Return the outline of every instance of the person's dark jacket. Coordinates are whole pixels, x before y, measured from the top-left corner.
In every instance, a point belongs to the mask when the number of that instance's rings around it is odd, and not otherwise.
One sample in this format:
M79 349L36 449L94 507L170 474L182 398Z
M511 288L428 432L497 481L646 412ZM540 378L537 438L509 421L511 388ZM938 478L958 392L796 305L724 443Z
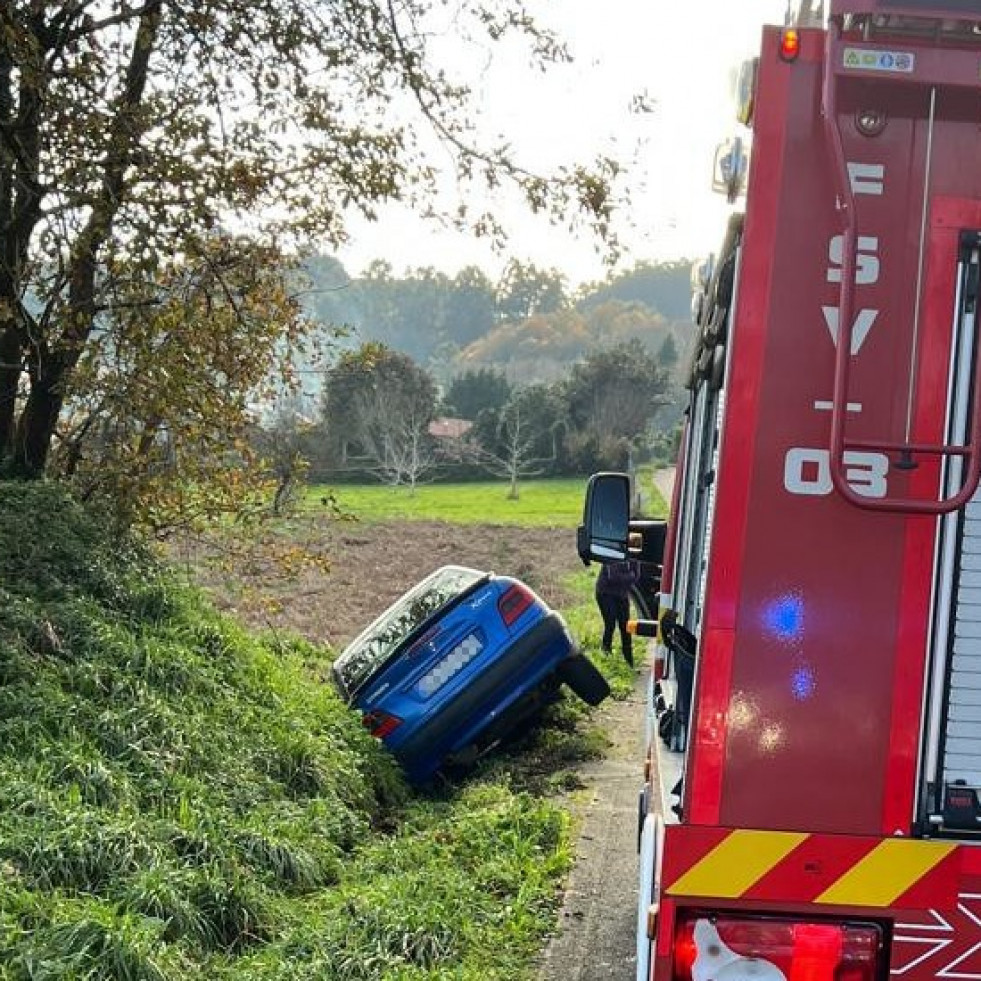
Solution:
M603 565L596 582L596 594L611 595L629 599L631 587L639 581L639 569L635 562L627 560Z

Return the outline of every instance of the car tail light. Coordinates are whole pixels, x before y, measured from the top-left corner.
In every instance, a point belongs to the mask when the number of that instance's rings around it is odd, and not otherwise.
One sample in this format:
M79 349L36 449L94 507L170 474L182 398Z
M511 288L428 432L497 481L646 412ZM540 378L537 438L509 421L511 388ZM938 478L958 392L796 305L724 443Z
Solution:
M534 602L534 595L525 587L519 584L512 584L500 598L497 605L500 616L507 626L511 626Z
M392 733L401 723L403 719L377 709L364 714L362 718L362 725L376 738L383 739Z
M882 927L874 922L806 921L763 917L735 917L700 914L680 914L674 940L674 981L853 981L875 981L879 977L884 945Z

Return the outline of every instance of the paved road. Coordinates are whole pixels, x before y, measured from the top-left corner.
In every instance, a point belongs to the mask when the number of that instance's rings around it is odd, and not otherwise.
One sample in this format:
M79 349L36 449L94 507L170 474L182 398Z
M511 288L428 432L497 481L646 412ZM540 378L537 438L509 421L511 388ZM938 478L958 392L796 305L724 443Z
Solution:
M570 877L560 917L559 930L547 949L539 981L633 981L635 974L635 933L638 877L637 854L637 796L641 786L644 745L644 706L647 671L638 673L632 697L622 702L608 701L599 711L599 720L613 743L605 759L583 766L579 772L587 788L579 812L582 823L577 849L577 862ZM667 469L655 472L654 483L670 505L675 470Z
M642 782L644 686L647 672L638 674L633 695L625 701L604 703L598 718L614 744L605 759L584 765L579 772L588 790L580 814L582 823L576 862L567 887L558 932L547 949L540 981L632 981L635 975L635 933L638 868L636 848L637 820L637 795Z

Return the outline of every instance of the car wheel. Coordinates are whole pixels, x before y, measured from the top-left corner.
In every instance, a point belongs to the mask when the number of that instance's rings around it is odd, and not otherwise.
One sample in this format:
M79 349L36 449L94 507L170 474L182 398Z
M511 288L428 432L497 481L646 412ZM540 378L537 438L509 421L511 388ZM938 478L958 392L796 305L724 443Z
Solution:
M604 677L585 655L580 653L571 656L562 661L558 669L558 677L582 700L592 706L599 705L610 693L610 688Z

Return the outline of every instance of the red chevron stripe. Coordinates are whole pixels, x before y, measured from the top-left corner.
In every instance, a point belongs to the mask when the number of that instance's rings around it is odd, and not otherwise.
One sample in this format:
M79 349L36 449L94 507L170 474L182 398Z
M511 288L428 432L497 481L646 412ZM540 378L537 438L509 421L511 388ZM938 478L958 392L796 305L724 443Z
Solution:
M745 892L743 898L756 900L810 902L822 893L874 848L878 843L878 839L852 838L837 838L813 834Z
M682 826L668 826L666 830L666 841L662 871L662 884L666 890L683 875L716 847L731 833L730 829L714 827Z
M899 908L912 909L930 908L940 910L955 910L957 903L957 888L962 872L963 859L966 852L974 849L959 847L952 852L897 899L894 905Z

